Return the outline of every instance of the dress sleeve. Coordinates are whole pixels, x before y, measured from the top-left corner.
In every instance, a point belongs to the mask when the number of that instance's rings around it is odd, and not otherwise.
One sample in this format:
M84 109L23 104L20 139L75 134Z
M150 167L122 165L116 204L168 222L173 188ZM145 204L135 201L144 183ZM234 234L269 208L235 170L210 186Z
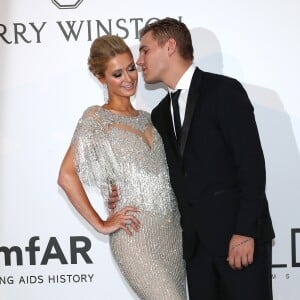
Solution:
M109 144L107 139L104 126L97 117L95 113L95 107L87 109L79 120L72 139L71 147L74 156L77 173L81 181L84 186L92 189L96 188L101 191L102 197L107 200L108 194L109 185L113 182L114 178L113 169L110 161L107 157L108 153L107 145Z

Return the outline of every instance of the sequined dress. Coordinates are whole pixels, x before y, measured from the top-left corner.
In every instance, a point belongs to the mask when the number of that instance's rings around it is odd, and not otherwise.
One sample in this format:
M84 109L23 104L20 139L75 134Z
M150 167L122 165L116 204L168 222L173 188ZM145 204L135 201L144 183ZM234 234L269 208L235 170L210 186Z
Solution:
M72 146L77 170L82 183L98 187L101 192L103 199L108 199L109 188L112 183L117 184L120 198L116 211L126 206L134 206L140 209L136 216L141 222L140 230L131 236L120 230L110 235L110 245L112 253L123 275L140 299L152 300L179 300L186 299L185 274L185 266L182 257L182 241L178 210L175 197L171 188L165 154L161 138L151 123L150 114L144 111L139 111L136 117L121 116L98 106L94 106L87 109L79 121L72 140Z

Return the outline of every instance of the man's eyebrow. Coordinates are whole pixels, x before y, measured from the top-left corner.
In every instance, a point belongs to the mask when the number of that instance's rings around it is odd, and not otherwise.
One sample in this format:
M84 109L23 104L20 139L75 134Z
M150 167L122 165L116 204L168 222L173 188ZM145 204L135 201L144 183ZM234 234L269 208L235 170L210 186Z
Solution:
M141 51L148 46L143 45L139 47L139 51Z

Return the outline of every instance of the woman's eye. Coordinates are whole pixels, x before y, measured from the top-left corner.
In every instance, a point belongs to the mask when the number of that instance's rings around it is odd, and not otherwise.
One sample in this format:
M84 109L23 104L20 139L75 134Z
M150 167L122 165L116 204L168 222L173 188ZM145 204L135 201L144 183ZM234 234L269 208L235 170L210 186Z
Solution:
M127 70L131 71L135 71L136 70L136 66L134 65L128 68L130 69Z
M121 73L117 73L113 74L114 77L117 78L121 76Z

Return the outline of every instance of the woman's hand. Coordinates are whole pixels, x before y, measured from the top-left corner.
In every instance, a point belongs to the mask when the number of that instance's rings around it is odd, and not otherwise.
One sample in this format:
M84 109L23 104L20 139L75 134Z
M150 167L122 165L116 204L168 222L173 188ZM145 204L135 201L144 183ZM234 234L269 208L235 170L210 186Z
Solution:
M111 210L108 217L106 221L103 221L101 228L97 229L100 232L104 234L109 234L114 232L120 229L124 230L127 234L132 235L132 233L129 229L129 224L133 230L138 231L140 226L140 222L135 216L126 214L129 212L139 212L138 208L137 208L130 206L126 206L119 211L115 212Z

